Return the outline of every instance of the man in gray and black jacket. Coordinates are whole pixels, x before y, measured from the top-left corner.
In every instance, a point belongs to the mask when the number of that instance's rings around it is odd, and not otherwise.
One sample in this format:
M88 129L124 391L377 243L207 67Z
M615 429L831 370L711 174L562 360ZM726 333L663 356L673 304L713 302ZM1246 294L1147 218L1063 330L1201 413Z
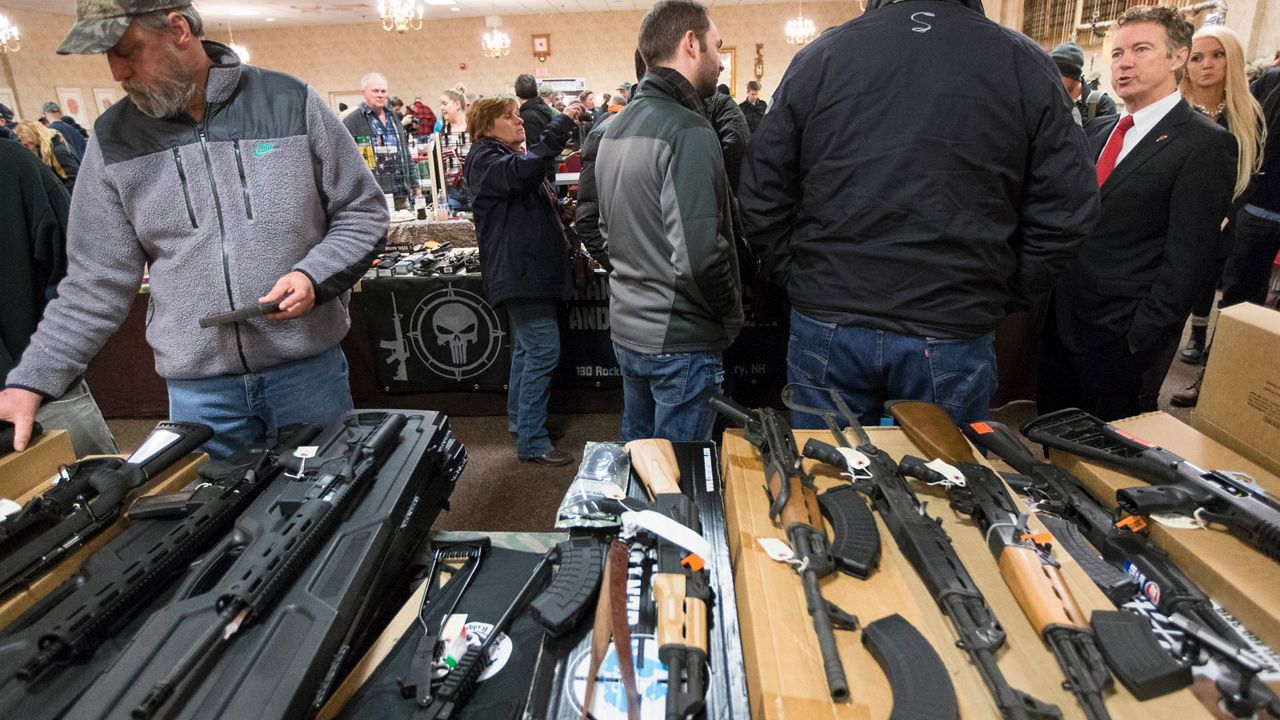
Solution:
M624 383L623 440L652 437L686 441L710 440L714 413L705 405L708 396L719 393L723 375L722 355L742 326L741 287L732 230L729 191L718 137L703 112L703 99L713 94L720 69L718 32L703 6L691 0L661 0L644 16L638 46L650 69L623 111L606 127L594 170L599 195L600 227L612 265L610 317L611 332Z
M352 407L345 359L338 344L349 328L347 293L385 243L388 213L377 184L349 134L316 92L295 78L243 65L225 45L199 40L202 22L188 0L77 0L77 22L58 51L63 54L106 54L114 76L130 95L98 118L86 152L68 225L68 273L0 396L0 417L16 424L15 449L26 447L32 418L42 399L60 397L119 326L138 291L145 266L151 267L147 338L154 351L157 371L168 382L171 418L210 424L218 435L206 448L216 457L292 422L328 422ZM252 306L278 301L279 310L262 318L200 329L200 318Z

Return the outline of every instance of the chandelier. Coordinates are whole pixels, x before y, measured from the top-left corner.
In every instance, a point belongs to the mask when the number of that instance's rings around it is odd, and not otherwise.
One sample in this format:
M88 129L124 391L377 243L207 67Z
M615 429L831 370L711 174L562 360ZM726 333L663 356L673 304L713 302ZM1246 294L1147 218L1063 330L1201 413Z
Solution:
M486 26L491 28L483 34L482 43L482 51L485 57L496 58L509 54L511 42L509 35L501 30L501 18L497 16L486 16Z
M390 31L394 30L399 33L404 33L411 29L420 30L423 24L423 10L416 0L378 0L378 10L384 30Z
M0 54L11 52L16 52L20 50L20 43L19 30L15 25L11 24L8 18L4 15L0 15Z
M802 11L802 2L798 7L798 13L796 17L787 21L785 27L786 43L796 45L805 45L814 38L816 30L813 20L804 17Z

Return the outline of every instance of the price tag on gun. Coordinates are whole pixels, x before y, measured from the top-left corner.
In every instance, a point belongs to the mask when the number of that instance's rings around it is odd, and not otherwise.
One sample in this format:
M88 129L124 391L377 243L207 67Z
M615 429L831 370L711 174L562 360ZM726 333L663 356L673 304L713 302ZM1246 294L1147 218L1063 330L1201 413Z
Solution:
M233 311L214 315L203 318L199 321L200 328L208 328L240 321L256 318L275 313L280 311L280 301L260 303Z

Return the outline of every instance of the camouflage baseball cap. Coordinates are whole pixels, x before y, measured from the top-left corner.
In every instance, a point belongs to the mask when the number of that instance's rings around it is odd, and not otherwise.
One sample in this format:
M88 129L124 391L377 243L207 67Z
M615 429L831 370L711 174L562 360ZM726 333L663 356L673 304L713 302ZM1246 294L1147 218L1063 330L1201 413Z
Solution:
M177 9L192 6L192 0L76 0L76 22L56 52L61 55L76 54L96 54L105 52L115 46L127 29L132 17L155 11Z

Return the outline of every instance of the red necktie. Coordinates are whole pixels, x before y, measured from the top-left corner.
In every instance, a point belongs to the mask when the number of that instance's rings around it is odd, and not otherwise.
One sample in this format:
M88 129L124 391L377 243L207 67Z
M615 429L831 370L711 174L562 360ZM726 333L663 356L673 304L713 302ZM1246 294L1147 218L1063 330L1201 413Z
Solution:
M1098 186L1102 187L1113 170L1122 147L1125 135L1134 126L1133 115L1124 115L1119 121L1098 160L1096 166Z

